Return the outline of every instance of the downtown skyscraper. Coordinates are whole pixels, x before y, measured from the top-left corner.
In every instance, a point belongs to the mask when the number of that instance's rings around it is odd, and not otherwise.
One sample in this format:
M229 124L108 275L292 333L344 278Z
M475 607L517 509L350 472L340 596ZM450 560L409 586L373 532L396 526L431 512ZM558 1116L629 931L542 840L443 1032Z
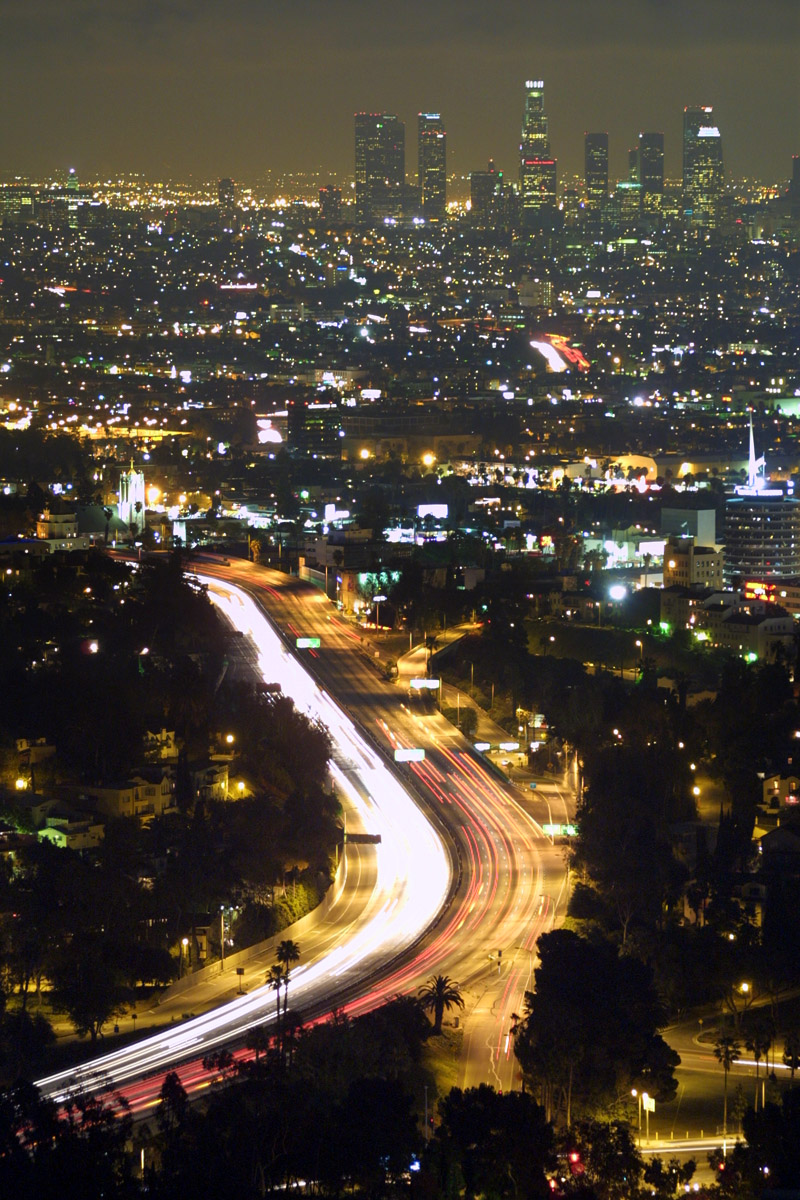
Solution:
M663 196L664 188L664 134L660 132L640 132L638 139L638 181L641 186L641 193L644 203L647 197L654 198Z
M355 113L355 180L357 219L364 224L400 217L402 213L405 187L405 125L394 113Z
M544 108L543 80L527 80L525 86L525 99L520 150L520 172L521 214L523 230L533 231L545 225L556 208L557 164L551 153L547 115Z
M719 129L713 122L713 108L709 106L685 107L683 126L683 201L685 218L688 225L712 230L717 225L724 180L722 142Z
M420 189L423 215L428 220L442 220L446 212L446 133L440 113L418 113L418 179Z
M608 200L609 166L609 141L607 132L586 132L584 136L584 176L587 210L591 212L600 212Z

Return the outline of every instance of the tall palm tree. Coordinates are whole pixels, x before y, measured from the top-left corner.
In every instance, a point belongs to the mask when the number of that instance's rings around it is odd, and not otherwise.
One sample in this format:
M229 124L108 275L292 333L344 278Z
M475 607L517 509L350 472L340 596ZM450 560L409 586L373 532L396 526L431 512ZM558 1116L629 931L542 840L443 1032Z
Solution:
M733 1063L739 1059L741 1052L741 1047L734 1037L727 1035L721 1035L713 1047L715 1056L722 1066L724 1073L724 1103L723 1136L727 1136L727 1095L728 1075Z
M300 959L300 949L297 943L290 939L284 939L277 947L276 955L278 962L283 968L284 1004L284 1020L286 1016L288 1008L288 988L290 976L290 965Z
M762 1056L765 1060L765 1074L767 1073L769 1064L768 1059L769 1050L772 1044L772 1034L766 1022L758 1022L745 1044L747 1049L752 1052L756 1063L755 1110L758 1111L758 1090L759 1066Z
M444 1012L454 1008L464 1009L465 1005L460 986L445 975L436 975L431 977L420 990L420 999L424 1009L434 1012L434 1034L440 1034L442 1030L442 1023Z
M783 1063L790 1068L790 1079L793 1086L795 1072L800 1066L800 1029L793 1027L788 1030L785 1036L783 1059Z
M281 1042L281 988L284 983L284 974L280 964L274 964L268 971L266 977L266 982L272 989L276 991L277 1000L276 1007L276 1042L279 1050Z

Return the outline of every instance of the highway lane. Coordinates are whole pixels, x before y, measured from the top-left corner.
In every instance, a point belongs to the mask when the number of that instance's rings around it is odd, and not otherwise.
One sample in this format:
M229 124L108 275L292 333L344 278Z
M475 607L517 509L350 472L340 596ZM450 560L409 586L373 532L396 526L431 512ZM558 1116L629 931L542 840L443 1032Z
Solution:
M363 651L360 637L317 588L239 560L218 567L204 562L200 576L233 580L254 596L289 638L320 637L320 649L308 651L310 668L384 753L392 755L396 747L420 747L426 759L400 768L422 804L449 829L457 845L462 867L462 882L446 916L413 957L351 1007L356 1013L399 991L414 991L432 973L446 973L462 985L467 1003L463 1019L462 1084L469 1086L486 1081L506 1091L518 1082L509 1030L533 975L535 939L554 924L565 905L565 871L561 846L552 847L517 789L496 776L429 700L413 699L400 688L384 681ZM552 785L552 801L568 808L568 786Z
M338 788L358 811L363 828L380 835L381 843L372 856L372 878L356 879L303 949L303 960L292 970L291 1006L305 1014L320 1014L366 990L364 981L387 972L395 960L408 953L445 905L452 881L452 865L444 841L357 729L296 661L250 598L231 587L215 584L215 598L239 627L253 635L263 673L268 681L278 677L297 703L328 724L336 746L336 760L331 769ZM153 1103L165 1071L188 1059L194 1060L180 1072L190 1084L205 1076L197 1062L217 1047L242 1040L248 1029L274 1021L274 996L268 987L262 986L207 1013L99 1057L83 1065L36 1081L44 1093L60 1101L75 1090L123 1089L137 1111Z
M497 778L439 713L418 706L378 676L361 651L360 639L319 592L283 575L236 562L201 567L212 596L241 629L255 631L262 672L331 728L337 747L334 769L338 785L359 807L365 830L382 834L374 887L355 921L332 912L318 940L304 947L304 963L292 973L291 1004L306 1017L324 1013L335 1003L358 1015L400 992L415 991L432 973L447 973L463 986L466 1002L462 1084L488 1082L506 1091L517 1082L509 1029L531 979L536 937L553 923L564 900L564 869L560 853L542 836L539 824L519 803L517 790ZM63 1096L73 1087L121 1086L136 1112L155 1104L163 1072L179 1064L185 1087L203 1087L209 1081L198 1060L216 1046L241 1041L247 1028L273 1020L274 996L263 987L214 1011L74 1070L38 1082L49 1095ZM320 636L322 649L309 651L309 665L368 735L365 741L320 687L311 686L292 655L264 632L253 596L288 637ZM421 807L414 805L375 749L423 744L427 759L402 770ZM427 811L439 827L448 829L458 849L455 892L445 910L451 868L441 839L422 812Z

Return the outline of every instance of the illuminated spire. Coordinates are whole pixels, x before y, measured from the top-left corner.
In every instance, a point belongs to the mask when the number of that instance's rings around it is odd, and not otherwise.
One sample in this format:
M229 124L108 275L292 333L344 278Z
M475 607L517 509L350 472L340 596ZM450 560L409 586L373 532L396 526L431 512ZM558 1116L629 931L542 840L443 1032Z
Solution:
M750 411L749 444L748 487L753 490L760 490L759 484L763 484L764 479L765 459L762 455L758 460L755 455L753 424L752 410Z

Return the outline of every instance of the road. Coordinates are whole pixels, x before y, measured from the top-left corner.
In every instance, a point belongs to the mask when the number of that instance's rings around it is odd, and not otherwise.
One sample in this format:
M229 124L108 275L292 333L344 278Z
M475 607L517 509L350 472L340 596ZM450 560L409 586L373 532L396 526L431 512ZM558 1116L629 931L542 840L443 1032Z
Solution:
M536 938L553 924L565 904L565 874L561 851L542 836L536 806L548 803L544 794L522 803L518 791L498 777L429 703L416 702L382 679L362 651L360 639L316 588L240 561L224 564L204 563L199 575L236 626L253 635L265 680L280 682L287 693L330 727L337 747L332 768L338 786L358 811L365 830L382 836L371 867L359 866L366 873L303 947L303 963L292 972L291 999L303 1016L324 1013L337 1003L355 1016L402 992L413 992L433 973L447 973L461 985L466 1001L461 1081L464 1087L487 1081L506 1091L517 1082L509 1031L531 977ZM71 1071L37 1081L46 1093L61 1098L75 1087L121 1086L136 1112L154 1104L163 1072L179 1063L184 1086L201 1086L209 1077L197 1061L216 1046L242 1040L248 1028L271 1021L275 996L263 986L212 1011ZM316 686L265 624L263 612L289 637L320 637L320 649L307 651ZM423 747L426 760L403 767L404 787L383 759L397 747ZM564 792L550 800L564 803Z
M551 928L566 906L566 879L562 846L553 846L541 833L541 824L548 819L548 806L564 820L574 816L573 792L563 782L547 784L526 796L503 779L440 714L430 697L409 695L402 687L386 682L363 648L360 636L317 588L290 577L237 560L220 568L203 565L203 576L232 581L247 589L288 637L320 637L320 649L307 651L310 668L380 749L391 756L396 748L423 748L426 759L400 768L424 810L443 823L453 840L461 867L461 881L445 917L417 954L351 1009L358 1012L374 1004L377 997L416 990L433 972L447 974L461 985L466 1001L461 1084L468 1087L486 1081L506 1091L518 1082L509 1034L513 1013L519 1011L534 968L534 945L541 932Z

